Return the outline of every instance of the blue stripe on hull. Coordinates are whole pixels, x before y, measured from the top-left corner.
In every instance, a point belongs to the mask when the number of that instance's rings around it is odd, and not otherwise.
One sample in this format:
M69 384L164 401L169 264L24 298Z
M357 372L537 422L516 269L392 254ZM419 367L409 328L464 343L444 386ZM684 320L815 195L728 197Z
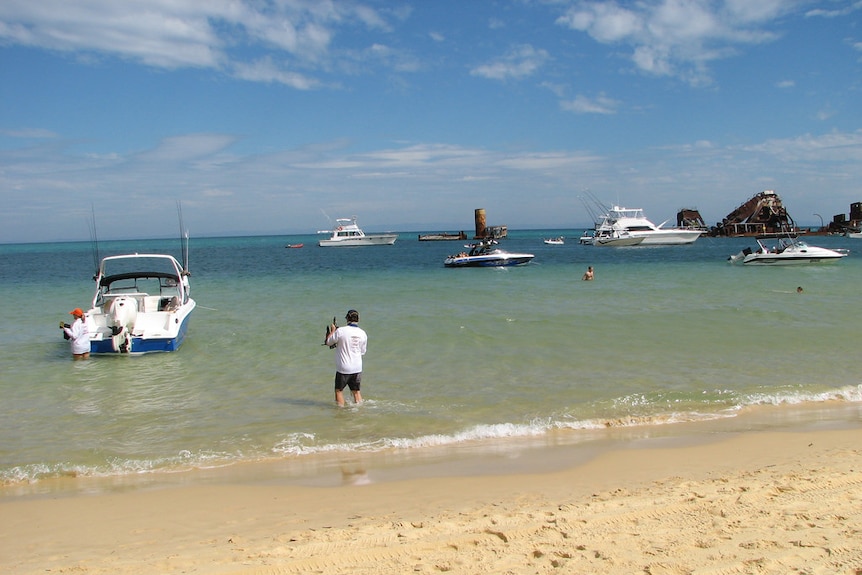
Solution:
M132 354L148 353L155 352L168 352L175 351L180 347L184 340L187 332L190 315L187 315L181 326L177 336L173 338L157 338L145 339L137 337L132 337ZM112 341L110 338L105 340L91 342L91 354L115 354L120 353L113 349Z

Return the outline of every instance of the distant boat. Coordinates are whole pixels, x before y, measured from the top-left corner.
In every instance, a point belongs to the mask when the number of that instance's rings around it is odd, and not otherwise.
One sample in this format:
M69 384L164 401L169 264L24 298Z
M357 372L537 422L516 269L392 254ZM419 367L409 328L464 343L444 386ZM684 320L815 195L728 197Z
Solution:
M296 249L299 248L303 248L305 244L301 243L297 243L299 244L289 244L284 247L289 248Z
M557 238L552 238L544 239L544 243L550 245L564 245L564 237L561 236Z
M331 233L331 238L321 240L317 243L320 247L353 246L390 245L394 244L398 236L397 234L366 234L360 229L356 223L356 215L351 218L340 218L336 220L337 224L336 228L330 232L325 233Z

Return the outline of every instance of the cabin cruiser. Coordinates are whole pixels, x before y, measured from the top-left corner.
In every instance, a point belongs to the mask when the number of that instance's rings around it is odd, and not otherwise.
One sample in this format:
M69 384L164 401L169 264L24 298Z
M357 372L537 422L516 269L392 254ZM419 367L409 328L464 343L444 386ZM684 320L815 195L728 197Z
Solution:
M528 263L534 258L533 254L507 252L495 247L499 243L495 240L486 240L466 247L470 247L470 251L448 256L444 261L444 266L449 267L491 267L514 266Z
M677 245L694 243L702 234L702 230L683 228L664 228L662 224L657 226L646 218L642 208L627 208L614 205L604 213L600 221L596 223L596 238L607 237L611 239L620 239L620 242L604 242L594 241L593 245Z
M84 317L91 339L91 354L134 354L177 350L183 342L188 328L190 316L197 303L190 297L189 272L173 256L162 254L131 254L104 257L95 276L96 290L91 309L86 312Z
M848 255L846 250L835 250L809 245L795 237L782 237L777 239L768 235L755 238L758 245L758 250L747 248L737 254L731 256L727 259L732 263L740 263L746 265L763 265L767 266L824 263L835 262ZM767 243L770 239L774 240L774 246Z
M592 235L584 234L581 239L581 243L601 246L662 245L677 245L694 243L703 233L703 229L681 227L665 228L663 223L657 226L646 217L642 208L627 208L615 205L611 206L605 205L589 192L586 198L582 197L581 200L595 223Z
M397 234L366 234L358 226L356 222L356 215L351 218L340 218L336 220L337 227L333 230L318 233L330 233L331 237L327 239L323 239L319 241L318 245L322 247L349 246L390 245L394 244L398 236Z

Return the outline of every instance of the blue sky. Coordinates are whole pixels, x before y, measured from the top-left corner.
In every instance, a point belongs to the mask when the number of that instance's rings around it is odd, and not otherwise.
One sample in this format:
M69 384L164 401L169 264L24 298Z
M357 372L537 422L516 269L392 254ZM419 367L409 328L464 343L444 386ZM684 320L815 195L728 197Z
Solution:
M712 225L757 191L775 189L798 224L819 224L862 200L862 0L509 0L123 0L5 0L0 3L0 184L5 205L0 214L0 243L89 239L88 222L94 210L100 239L167 237L177 234L176 202L182 202L184 221L192 236L315 232L336 218L356 215L366 230L471 230L474 208L485 208L489 223L517 229L586 226L590 217L579 198L587 191L607 202L642 208L657 224L692 206Z

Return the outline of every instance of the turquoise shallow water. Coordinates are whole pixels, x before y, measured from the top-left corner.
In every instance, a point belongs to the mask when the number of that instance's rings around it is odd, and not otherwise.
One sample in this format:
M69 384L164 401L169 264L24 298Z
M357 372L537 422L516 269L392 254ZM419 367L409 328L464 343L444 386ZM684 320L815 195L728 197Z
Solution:
M460 242L417 242L415 233L402 233L395 246L363 248L318 248L314 236L191 239L192 294L198 303L186 343L177 353L127 357L97 357L74 363L56 325L74 306L87 307L92 297L93 260L90 243L0 245L0 286L6 321L1 324L0 482L12 484L65 475L116 476L272 459L300 467L317 454L392 452L408 459L431 448L588 431L612 425L652 427L693 420L731 416L749 406L781 403L862 402L858 361L859 287L862 283L862 241L836 237L812 238L811 244L851 249L851 255L835 265L788 268L752 269L728 265L725 258L750 244L749 240L700 238L694 245L674 247L599 248L577 244L578 230L512 231L503 248L537 254L531 265L505 269L447 269L441 264L446 254L460 250ZM339 410L333 406L333 353L321 344L325 324L351 307L358 309L370 338L363 382L364 405ZM101 242L101 256L131 251L180 254L179 240ZM541 238L560 235L570 238L564 246L545 246ZM579 279L589 264L597 270L593 283ZM301 242L304 249L285 249L284 245Z

